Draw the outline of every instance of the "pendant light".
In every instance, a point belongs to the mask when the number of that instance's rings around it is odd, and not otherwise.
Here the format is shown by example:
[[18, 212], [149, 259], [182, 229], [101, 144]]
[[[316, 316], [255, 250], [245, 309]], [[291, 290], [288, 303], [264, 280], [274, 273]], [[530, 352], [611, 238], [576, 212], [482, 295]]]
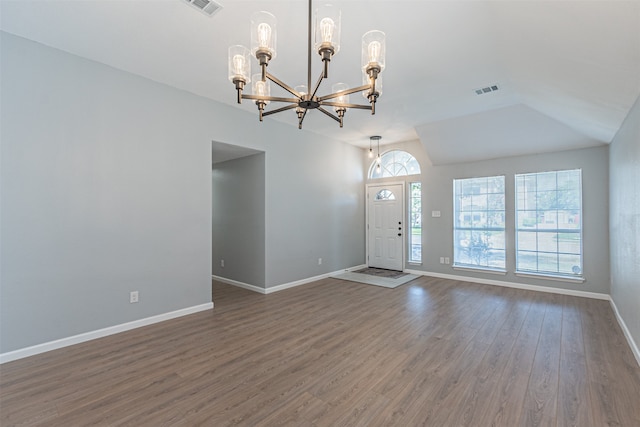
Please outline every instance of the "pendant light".
[[[381, 163], [380, 146], [380, 142], [381, 136], [371, 136], [370, 139], [370, 144], [371, 146], [371, 141], [376, 141], [377, 143], [377, 150], [376, 165], [376, 169], [379, 173], [381, 169]], [[372, 151], [370, 148], [370, 152], [372, 155]]]

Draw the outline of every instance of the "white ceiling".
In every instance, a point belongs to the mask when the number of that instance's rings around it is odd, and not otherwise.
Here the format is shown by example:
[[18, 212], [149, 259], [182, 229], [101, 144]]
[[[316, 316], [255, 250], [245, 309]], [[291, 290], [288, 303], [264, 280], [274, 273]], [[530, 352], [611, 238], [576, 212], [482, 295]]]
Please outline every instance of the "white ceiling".
[[[360, 35], [373, 28], [387, 33], [387, 67], [383, 73], [384, 91], [378, 102], [375, 117], [362, 110], [347, 111], [344, 129], [318, 111], [311, 111], [305, 119], [304, 129], [364, 147], [369, 145], [369, 135], [382, 135], [382, 144], [420, 139], [432, 163], [439, 164], [609, 144], [640, 93], [640, 1], [467, 1], [335, 0], [342, 10], [341, 50], [330, 63], [330, 81], [322, 84], [319, 94], [328, 93], [332, 82], [342, 81], [352, 86], [360, 85]], [[307, 2], [299, 0], [218, 0], [224, 8], [209, 18], [181, 0], [0, 0], [2, 30], [254, 113], [258, 121], [256, 107], [249, 100], [236, 105], [234, 87], [227, 79], [227, 47], [233, 44], [249, 45], [249, 16], [253, 11], [270, 10], [278, 19], [278, 52], [268, 71], [293, 87], [306, 81]], [[298, 125], [292, 110], [264, 118]], [[474, 89], [497, 84], [500, 90], [477, 96]], [[319, 74], [320, 58], [314, 53], [313, 82]], [[287, 96], [276, 87], [271, 95]], [[350, 101], [365, 101], [358, 93]]]

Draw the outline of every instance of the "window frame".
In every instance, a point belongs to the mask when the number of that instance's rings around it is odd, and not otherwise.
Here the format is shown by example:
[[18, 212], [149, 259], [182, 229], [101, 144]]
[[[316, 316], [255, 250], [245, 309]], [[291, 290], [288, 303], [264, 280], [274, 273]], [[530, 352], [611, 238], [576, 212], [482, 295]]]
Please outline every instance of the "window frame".
[[389, 190], [387, 189], [381, 189], [376, 195], [375, 200], [396, 200], [395, 194]]
[[[408, 220], [409, 227], [408, 250], [409, 256], [407, 262], [413, 264], [422, 264], [423, 260], [422, 251], [423, 246], [422, 241], [423, 233], [424, 229], [422, 215], [423, 217], [422, 200], [422, 181], [410, 181], [408, 186], [409, 190], [409, 195], [408, 199], [409, 205], [409, 222]], [[420, 230], [418, 247], [420, 247], [420, 259], [413, 259], [413, 250], [414, 242], [413, 238], [414, 222], [414, 213], [420, 217], [419, 222], [419, 228]], [[419, 210], [414, 210], [414, 199], [418, 199], [420, 201], [419, 206], [420, 204]], [[418, 186], [419, 196], [415, 197], [413, 195], [414, 184]]]
[[[389, 178], [401, 177], [417, 175], [421, 175], [421, 169], [420, 164], [416, 157], [407, 151], [398, 149], [393, 149], [380, 154], [381, 166], [381, 176], [374, 176], [376, 173], [377, 159], [374, 159], [369, 168], [368, 175], [367, 174], [369, 180], [375, 180]], [[401, 164], [395, 161], [396, 152], [402, 155], [407, 155], [408, 157], [406, 161], [402, 162], [401, 169], [396, 170], [395, 173], [391, 173], [387, 175], [384, 175], [384, 170], [388, 170], [385, 164], [385, 159], [393, 155], [391, 165]], [[415, 162], [416, 171], [410, 172], [407, 166], [409, 162]], [[407, 173], [397, 173], [403, 169]]]
[[[507, 259], [506, 200], [506, 177], [503, 173], [499, 175], [485, 176], [462, 178], [453, 178], [453, 237], [452, 241], [453, 255], [453, 260], [452, 265], [454, 269], [469, 270], [476, 270], [501, 274], [506, 274]], [[458, 232], [469, 232], [472, 240], [475, 233], [502, 233], [503, 247], [498, 249], [487, 247], [485, 242], [479, 240], [479, 245], [486, 245], [479, 250], [487, 252], [490, 250], [503, 252], [503, 259], [502, 266], [489, 265], [489, 258], [485, 256], [486, 260], [484, 265], [479, 263], [475, 264], [466, 262], [459, 260], [457, 255], [463, 247], [456, 243], [459, 239]], [[467, 185], [482, 185], [475, 182], [480, 180], [485, 180], [486, 192], [477, 195], [484, 195], [488, 198], [484, 209], [459, 210], [459, 206], [464, 195], [462, 192], [458, 193], [458, 186]], [[460, 216], [465, 212], [470, 212], [470, 222], [473, 224], [476, 212], [480, 214], [485, 213], [485, 223], [490, 216], [489, 213], [501, 215], [502, 227], [490, 226], [485, 225], [481, 227], [467, 226], [460, 226]], [[489, 195], [497, 195], [501, 196], [501, 201], [502, 209], [490, 209], [489, 202]], [[502, 192], [489, 192], [488, 181], [494, 179], [501, 179]], [[473, 209], [473, 202], [471, 206]]]
[[[576, 168], [514, 174], [515, 194], [514, 210], [515, 222], [514, 220], [515, 242], [514, 252], [515, 256], [515, 275], [522, 276], [538, 277], [555, 280], [584, 282], [585, 278], [584, 271], [584, 221], [583, 198], [583, 181], [581, 168]], [[577, 198], [579, 207], [558, 207], [557, 196], [560, 191], [567, 191], [566, 187], [561, 189], [558, 179], [559, 173], [578, 172]], [[556, 259], [556, 271], [540, 269], [528, 269], [520, 268], [519, 256], [523, 253], [533, 253], [536, 257], [536, 263], [539, 267], [540, 254], [553, 254]], [[535, 209], [526, 209], [526, 206], [520, 207], [521, 200], [519, 190], [519, 179], [531, 176], [536, 176], [535, 201]], [[579, 238], [579, 254], [560, 250], [559, 234], [577, 234]], [[561, 255], [570, 256], [579, 255], [579, 273], [561, 272], [560, 259]], [[567, 212], [578, 210], [579, 228], [560, 228], [558, 213], [563, 212], [570, 217]], [[548, 233], [556, 233], [556, 251], [540, 250], [539, 236]], [[539, 193], [554, 191], [556, 198], [556, 208], [538, 208]], [[538, 190], [538, 177], [547, 174], [555, 173], [555, 185], [553, 190]], [[535, 230], [520, 227], [520, 212], [535, 212]], [[521, 233], [535, 233], [536, 249], [520, 249], [520, 243]], [[538, 226], [540, 219], [546, 217], [545, 212], [554, 212], [556, 227], [539, 230]]]

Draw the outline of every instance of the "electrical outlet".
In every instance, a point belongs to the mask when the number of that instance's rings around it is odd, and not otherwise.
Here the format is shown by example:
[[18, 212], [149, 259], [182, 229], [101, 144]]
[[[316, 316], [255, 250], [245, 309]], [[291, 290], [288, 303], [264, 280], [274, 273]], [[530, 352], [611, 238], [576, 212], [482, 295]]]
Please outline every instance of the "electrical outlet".
[[224, 268], [225, 266], [224, 260], [222, 259], [221, 258], [220, 265], [220, 266]]
[[318, 258], [318, 265], [322, 265], [322, 258]]
[[444, 257], [440, 257], [440, 264], [444, 264], [445, 260], [445, 259]]
[[436, 218], [441, 217], [441, 211], [437, 210], [439, 211], [434, 210], [433, 212], [432, 210], [432, 217]]
[[130, 294], [130, 303], [138, 303], [139, 299], [139, 292], [137, 291], [131, 291]]
[[444, 262], [445, 260], [445, 264], [450, 264], [450, 259], [449, 257], [445, 257]]

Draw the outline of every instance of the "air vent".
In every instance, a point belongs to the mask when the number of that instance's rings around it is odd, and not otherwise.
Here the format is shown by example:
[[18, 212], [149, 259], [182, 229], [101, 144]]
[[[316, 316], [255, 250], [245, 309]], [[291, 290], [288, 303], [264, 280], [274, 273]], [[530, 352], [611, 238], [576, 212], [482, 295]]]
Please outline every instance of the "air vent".
[[493, 85], [482, 88], [476, 89], [474, 90], [477, 95], [481, 95], [499, 90], [499, 89], [498, 85]]
[[207, 0], [183, 0], [185, 1], [196, 9], [200, 11], [208, 16], [212, 16], [220, 10], [222, 9], [222, 5], [213, 1]]

